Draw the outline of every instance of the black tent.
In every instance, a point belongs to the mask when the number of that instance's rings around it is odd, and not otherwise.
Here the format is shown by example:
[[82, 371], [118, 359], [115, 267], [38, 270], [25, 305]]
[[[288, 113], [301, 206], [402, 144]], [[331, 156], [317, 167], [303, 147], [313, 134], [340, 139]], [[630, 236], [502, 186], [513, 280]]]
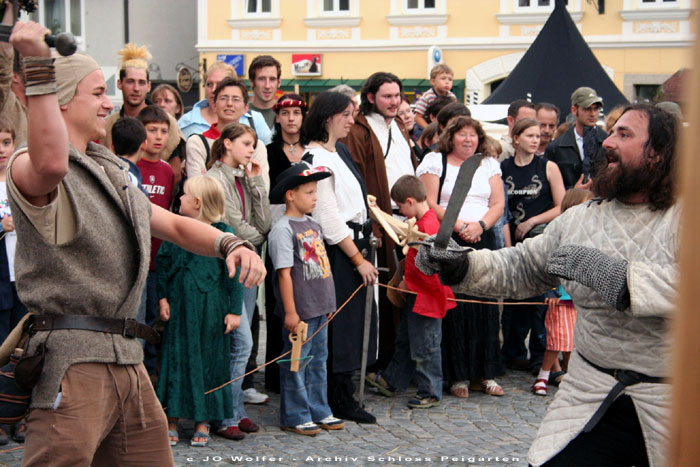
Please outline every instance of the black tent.
[[569, 114], [571, 103], [571, 94], [577, 87], [584, 86], [592, 87], [603, 100], [605, 109], [609, 110], [617, 105], [629, 103], [606, 73], [586, 43], [566, 9], [564, 0], [556, 0], [554, 10], [531, 46], [510, 74], [482, 104], [508, 104], [517, 99], [526, 99], [529, 92], [533, 103], [548, 102], [555, 104], [561, 111], [561, 121]]

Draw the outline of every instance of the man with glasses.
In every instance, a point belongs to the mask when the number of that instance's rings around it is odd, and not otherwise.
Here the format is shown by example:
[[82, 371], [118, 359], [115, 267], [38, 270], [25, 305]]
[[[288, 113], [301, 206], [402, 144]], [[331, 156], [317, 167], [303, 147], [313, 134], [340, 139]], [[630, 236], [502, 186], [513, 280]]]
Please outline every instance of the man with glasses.
[[[187, 142], [187, 153], [186, 170], [188, 178], [203, 175], [207, 172], [207, 166], [210, 159], [211, 146], [219, 137], [223, 128], [227, 125], [233, 123], [244, 123], [240, 120], [248, 111], [248, 92], [245, 82], [237, 78], [225, 77], [218, 85], [213, 95], [214, 107], [217, 117], [217, 122], [211, 125], [209, 129], [203, 133], [190, 136]], [[269, 165], [267, 159], [267, 151], [264, 144], [257, 144], [252, 158], [261, 165], [266, 191], [269, 191]]]

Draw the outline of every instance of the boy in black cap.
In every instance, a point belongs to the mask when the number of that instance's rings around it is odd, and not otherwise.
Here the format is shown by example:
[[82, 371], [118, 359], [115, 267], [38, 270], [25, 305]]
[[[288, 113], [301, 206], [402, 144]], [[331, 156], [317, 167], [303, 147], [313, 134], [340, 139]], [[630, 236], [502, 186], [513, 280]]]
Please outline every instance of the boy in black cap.
[[[280, 174], [270, 194], [270, 203], [286, 205], [285, 215], [274, 224], [268, 236], [268, 248], [276, 273], [273, 277], [274, 292], [276, 297], [276, 313], [284, 320], [283, 339], [285, 352], [291, 349], [289, 338], [290, 333], [296, 333], [299, 322], [304, 321], [308, 326], [307, 333], [309, 337], [326, 322], [327, 315], [335, 310], [335, 296], [333, 279], [320, 225], [308, 215], [316, 205], [317, 181], [331, 176], [331, 172], [325, 167], [311, 168], [304, 163], [293, 165]], [[320, 428], [335, 430], [344, 428], [344, 422], [332, 415], [327, 396], [326, 363], [328, 350], [326, 326], [311, 341], [302, 347], [299, 372], [290, 372], [290, 363], [285, 362], [280, 365], [280, 421], [282, 429], [305, 435], [319, 434]]]

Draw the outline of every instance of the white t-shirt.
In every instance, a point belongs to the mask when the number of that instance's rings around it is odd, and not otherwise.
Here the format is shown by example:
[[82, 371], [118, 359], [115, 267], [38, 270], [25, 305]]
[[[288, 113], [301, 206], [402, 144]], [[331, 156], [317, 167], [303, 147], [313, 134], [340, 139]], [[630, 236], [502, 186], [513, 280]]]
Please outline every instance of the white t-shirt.
[[[468, 222], [475, 222], [481, 220], [488, 210], [491, 191], [489, 180], [494, 175], [501, 175], [500, 165], [493, 157], [485, 157], [473, 177], [472, 184], [459, 215], [459, 219]], [[442, 155], [438, 152], [432, 152], [426, 155], [416, 171], [418, 177], [424, 174], [432, 174], [439, 178], [442, 174]], [[460, 167], [448, 163], [444, 183], [438, 201], [440, 207], [446, 208], [455, 184]]]
[[351, 221], [361, 224], [367, 220], [367, 213], [361, 187], [355, 176], [336, 152], [332, 152], [320, 147], [307, 147], [305, 152], [313, 154], [313, 167], [323, 166], [329, 168], [333, 175], [318, 182], [317, 195], [317, 205], [313, 212], [313, 216], [322, 226], [324, 237], [329, 244], [334, 245], [346, 238], [353, 235], [353, 231], [347, 226], [346, 222]]
[[[403, 175], [414, 175], [414, 170], [411, 158], [411, 149], [408, 143], [404, 138], [395, 120], [390, 122], [391, 128], [391, 139], [392, 143], [389, 147], [389, 151], [385, 158], [385, 162], [389, 191], [393, 187], [394, 183]], [[389, 127], [386, 123], [384, 117], [377, 113], [371, 113], [366, 116], [368, 123], [378, 140], [382, 149], [384, 155], [387, 153], [387, 149], [389, 137]], [[398, 205], [392, 200], [391, 202], [392, 208], [398, 209]]]
[[[15, 282], [14, 265], [14, 260], [17, 238], [16, 230], [14, 231], [4, 233], [5, 245], [7, 255], [9, 272], [11, 282]], [[0, 219], [11, 214], [7, 192], [6, 182], [2, 181], [0, 184]]]

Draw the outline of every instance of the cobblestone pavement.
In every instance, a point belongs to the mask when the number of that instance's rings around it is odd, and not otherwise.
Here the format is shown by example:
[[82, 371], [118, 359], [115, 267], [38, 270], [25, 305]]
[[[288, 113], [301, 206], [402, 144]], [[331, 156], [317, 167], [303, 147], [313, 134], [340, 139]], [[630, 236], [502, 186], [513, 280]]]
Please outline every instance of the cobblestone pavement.
[[[512, 465], [527, 465], [526, 454], [540, 422], [556, 388], [550, 387], [550, 396], [538, 397], [528, 391], [535, 378], [528, 373], [510, 371], [498, 380], [507, 394], [501, 398], [472, 391], [468, 399], [460, 399], [446, 394], [440, 406], [424, 410], [407, 408], [406, 403], [412, 394], [411, 390], [389, 399], [367, 389], [365, 400], [367, 409], [377, 417], [377, 425], [371, 425], [348, 422], [345, 429], [309, 437], [281, 431], [279, 427], [279, 396], [272, 394], [269, 402], [261, 406], [246, 405], [249, 417], [261, 426], [261, 430], [237, 442], [214, 436], [206, 448], [191, 448], [188, 441], [193, 431], [192, 423], [182, 422], [180, 431], [181, 441], [173, 450], [176, 466], [270, 465], [481, 465], [489, 466]], [[0, 465], [20, 466], [22, 450], [0, 454]], [[14, 442], [0, 449], [18, 447]]]
[[[527, 466], [527, 452], [557, 387], [550, 386], [548, 397], [535, 396], [529, 390], [535, 378], [530, 373], [508, 370], [506, 374], [496, 379], [505, 391], [505, 396], [497, 397], [471, 391], [468, 399], [460, 399], [445, 393], [440, 406], [427, 409], [410, 409], [405, 404], [415, 392], [415, 387], [389, 399], [366, 385], [365, 408], [377, 417], [377, 424], [359, 424], [348, 421], [344, 430], [321, 433], [313, 438], [279, 430], [279, 395], [270, 392], [270, 401], [264, 405], [245, 405], [249, 418], [261, 427], [260, 432], [248, 435], [241, 441], [232, 441], [214, 435], [206, 448], [191, 447], [188, 442], [194, 430], [193, 422], [182, 420], [180, 426], [180, 441], [173, 449], [175, 466], [280, 465], [409, 465]], [[23, 449], [12, 441], [6, 446], [0, 446], [0, 451], [17, 448], [9, 452], [0, 453], [0, 467], [21, 465]], [[258, 364], [263, 363], [265, 336], [264, 321], [261, 325]], [[257, 373], [254, 378], [259, 391], [263, 386], [263, 374]]]

